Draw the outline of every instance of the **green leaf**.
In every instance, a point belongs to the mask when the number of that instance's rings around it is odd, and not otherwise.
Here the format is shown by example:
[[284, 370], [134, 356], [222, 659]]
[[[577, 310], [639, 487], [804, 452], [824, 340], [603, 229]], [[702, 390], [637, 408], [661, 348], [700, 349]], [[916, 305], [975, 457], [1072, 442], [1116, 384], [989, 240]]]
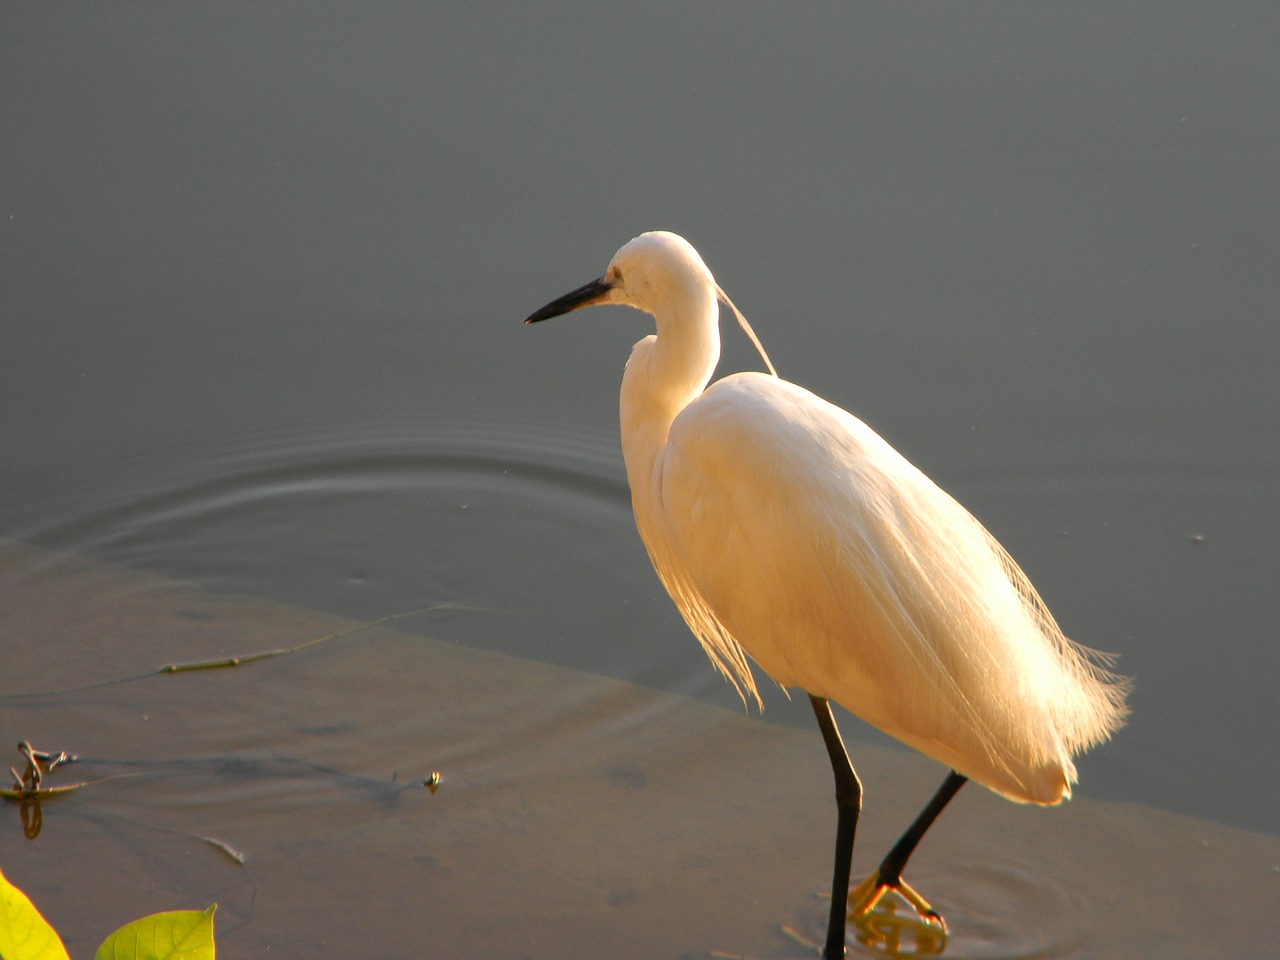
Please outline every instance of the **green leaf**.
[[114, 932], [97, 950], [94, 960], [214, 960], [213, 916], [217, 905], [213, 903], [203, 911], [177, 911], [155, 914], [132, 922]]
[[8, 960], [69, 960], [68, 955], [59, 937], [26, 896], [9, 882], [0, 871], [0, 956]]

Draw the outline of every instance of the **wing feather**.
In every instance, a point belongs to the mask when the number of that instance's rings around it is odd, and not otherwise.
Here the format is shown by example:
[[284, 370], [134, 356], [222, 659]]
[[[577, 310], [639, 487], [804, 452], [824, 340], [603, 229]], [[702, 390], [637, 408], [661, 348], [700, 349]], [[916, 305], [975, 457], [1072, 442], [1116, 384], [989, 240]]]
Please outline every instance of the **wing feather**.
[[1105, 670], [1103, 657], [1067, 640], [1016, 563], [971, 515], [858, 419], [785, 380], [748, 372], [714, 383], [674, 419], [660, 464], [661, 515], [636, 517], [660, 577], [712, 660], [744, 696], [759, 698], [744, 651], [778, 683], [832, 699], [876, 726], [1013, 799], [1056, 803], [1074, 778], [1071, 755], [1107, 737], [1122, 722], [1125, 685]]

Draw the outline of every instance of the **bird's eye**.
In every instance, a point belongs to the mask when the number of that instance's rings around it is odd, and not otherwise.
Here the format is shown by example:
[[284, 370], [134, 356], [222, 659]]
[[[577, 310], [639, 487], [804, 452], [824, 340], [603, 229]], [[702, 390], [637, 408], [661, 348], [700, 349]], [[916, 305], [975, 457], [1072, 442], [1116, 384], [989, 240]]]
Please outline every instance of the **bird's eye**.
[[615, 269], [610, 272], [610, 279], [613, 284], [617, 285], [623, 282], [622, 274], [619, 270]]

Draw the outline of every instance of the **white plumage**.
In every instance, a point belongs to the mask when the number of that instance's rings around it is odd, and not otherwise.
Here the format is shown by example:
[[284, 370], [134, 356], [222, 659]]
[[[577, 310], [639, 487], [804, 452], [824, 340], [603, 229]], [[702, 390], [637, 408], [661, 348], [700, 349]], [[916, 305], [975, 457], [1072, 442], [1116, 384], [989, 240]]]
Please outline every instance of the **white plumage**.
[[899, 740], [1014, 801], [1053, 804], [1069, 794], [1077, 773], [1071, 757], [1108, 737], [1123, 722], [1127, 684], [1107, 671], [1108, 658], [1067, 640], [1018, 566], [978, 521], [860, 420], [801, 387], [768, 373], [737, 373], [707, 386], [719, 357], [718, 301], [729, 302], [692, 246], [673, 233], [645, 233], [618, 250], [604, 276], [533, 314], [536, 321], [591, 303], [624, 303], [654, 316], [658, 332], [637, 342], [626, 366], [620, 400], [622, 445], [637, 526], [658, 575], [710, 658], [745, 697], [758, 697], [748, 657], [775, 681], [836, 702]]
[[1076, 778], [1071, 755], [1107, 737], [1119, 720], [1119, 692], [1086, 651], [1066, 639], [1015, 563], [971, 515], [855, 417], [787, 381], [747, 372], [722, 379], [687, 405], [671, 424], [666, 446], [627, 457], [628, 464], [652, 462], [651, 477], [631, 473], [632, 488], [654, 492], [633, 498], [638, 525], [659, 574], [709, 655], [744, 692], [756, 692], [735, 642], [775, 681], [835, 701], [890, 735], [1013, 800], [1054, 804]]

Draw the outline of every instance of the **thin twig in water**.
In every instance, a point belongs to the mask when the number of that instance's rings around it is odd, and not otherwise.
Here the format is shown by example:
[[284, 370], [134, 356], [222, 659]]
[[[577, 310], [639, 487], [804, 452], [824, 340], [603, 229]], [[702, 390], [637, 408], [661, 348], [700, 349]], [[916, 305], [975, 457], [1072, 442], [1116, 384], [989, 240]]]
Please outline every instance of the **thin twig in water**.
[[293, 646], [229, 657], [185, 663], [171, 663], [143, 673], [71, 687], [33, 692], [0, 694], [0, 701], [22, 699], [30, 699], [74, 693], [134, 682], [159, 675], [232, 667], [295, 653], [324, 642], [344, 637], [386, 623], [441, 610], [453, 610], [487, 612], [482, 608], [477, 608], [445, 603], [405, 612], [388, 615], [319, 637], [313, 638]]

